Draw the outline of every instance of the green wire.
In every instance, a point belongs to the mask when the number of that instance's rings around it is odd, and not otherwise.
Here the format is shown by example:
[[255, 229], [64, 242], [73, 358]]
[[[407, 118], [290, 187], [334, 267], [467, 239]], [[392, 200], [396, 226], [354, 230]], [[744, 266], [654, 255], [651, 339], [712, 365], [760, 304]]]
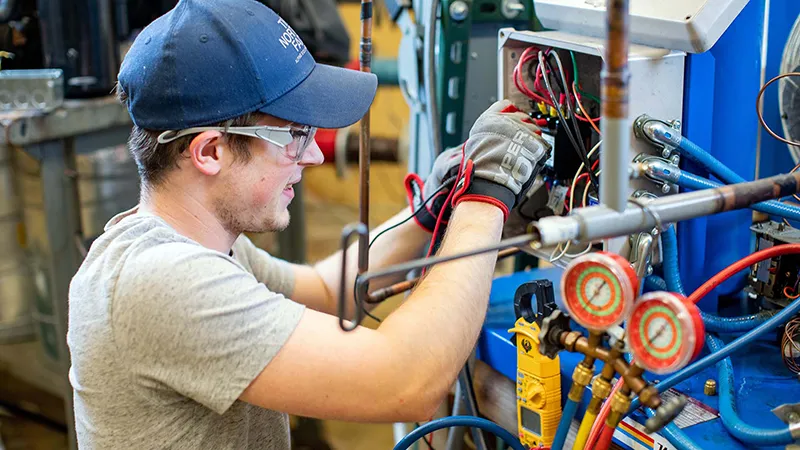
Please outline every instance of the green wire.
[[577, 66], [577, 63], [575, 55], [573, 51], [570, 51], [570, 55], [572, 63], [573, 69], [574, 84], [580, 94], [589, 98], [593, 100], [599, 104], [602, 101], [598, 97], [592, 94], [585, 91], [580, 88], [579, 73]]

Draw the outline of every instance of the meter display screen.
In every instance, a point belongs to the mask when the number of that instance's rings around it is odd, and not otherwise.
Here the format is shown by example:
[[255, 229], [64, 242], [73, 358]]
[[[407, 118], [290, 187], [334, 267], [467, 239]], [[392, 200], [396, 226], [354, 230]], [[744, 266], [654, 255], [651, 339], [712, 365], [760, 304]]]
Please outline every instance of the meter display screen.
[[538, 413], [528, 409], [524, 407], [520, 407], [521, 419], [521, 423], [523, 428], [528, 431], [538, 436], [542, 435], [541, 424], [541, 418]]

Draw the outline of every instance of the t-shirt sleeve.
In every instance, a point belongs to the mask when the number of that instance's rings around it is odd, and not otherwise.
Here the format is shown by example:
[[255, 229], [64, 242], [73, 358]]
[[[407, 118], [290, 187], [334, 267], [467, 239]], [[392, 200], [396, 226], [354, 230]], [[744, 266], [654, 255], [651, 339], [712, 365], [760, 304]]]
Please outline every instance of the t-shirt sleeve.
[[244, 390], [276, 355], [293, 332], [303, 313], [304, 307], [269, 289], [237, 263], [221, 254], [190, 244], [164, 244], [131, 257], [125, 262], [114, 290], [112, 313], [114, 339], [135, 380], [154, 389], [169, 388], [221, 414], [235, 402]]
[[290, 298], [294, 291], [295, 282], [294, 271], [291, 264], [284, 260], [275, 257], [254, 245], [250, 239], [245, 235], [241, 235], [235, 242], [233, 247], [234, 257], [239, 260], [248, 265], [250, 269], [258, 281], [266, 284], [268, 288], [274, 292], [280, 293]]

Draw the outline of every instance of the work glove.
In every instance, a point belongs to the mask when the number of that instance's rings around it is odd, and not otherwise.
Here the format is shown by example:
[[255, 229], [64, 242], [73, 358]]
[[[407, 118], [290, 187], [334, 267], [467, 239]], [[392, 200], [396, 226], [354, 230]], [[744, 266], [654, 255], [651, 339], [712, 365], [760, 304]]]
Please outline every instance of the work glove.
[[464, 201], [480, 201], [498, 206], [503, 212], [506, 220], [510, 211], [525, 195], [547, 159], [552, 147], [540, 136], [541, 131], [526, 114], [518, 109], [507, 99], [495, 103], [477, 119], [470, 132], [469, 138], [464, 145], [464, 158], [461, 177], [457, 185], [452, 202], [453, 206]]
[[446, 207], [447, 199], [453, 186], [457, 180], [458, 171], [464, 153], [460, 146], [446, 150], [439, 155], [435, 161], [431, 173], [424, 182], [417, 174], [411, 173], [407, 175], [404, 182], [411, 210], [415, 212], [414, 219], [421, 227], [432, 233], [440, 215], [444, 215], [441, 222], [445, 223], [449, 218], [451, 208]]

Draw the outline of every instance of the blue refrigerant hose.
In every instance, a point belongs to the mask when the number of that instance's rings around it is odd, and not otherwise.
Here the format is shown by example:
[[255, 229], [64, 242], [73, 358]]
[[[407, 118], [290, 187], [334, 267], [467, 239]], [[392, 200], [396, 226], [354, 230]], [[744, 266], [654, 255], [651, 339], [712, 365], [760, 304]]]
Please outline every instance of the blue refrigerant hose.
[[[750, 331], [734, 340], [718, 351], [712, 353], [690, 365], [676, 372], [669, 377], [654, 385], [660, 394], [678, 383], [715, 364], [728, 357], [732, 354], [743, 349], [756, 341], [759, 337], [783, 324], [800, 312], [800, 301], [795, 300], [776, 314]], [[637, 397], [632, 403], [629, 413], [636, 410], [640, 406], [640, 402]]]
[[578, 403], [568, 398], [563, 409], [562, 414], [553, 442], [551, 446], [551, 450], [562, 450], [571, 426], [572, 421], [577, 413]]
[[[800, 220], [800, 208], [773, 200], [752, 204], [751, 209], [767, 214], [786, 218], [792, 220]], [[722, 186], [722, 184], [712, 181], [684, 171], [680, 171], [676, 183], [680, 187], [692, 190], [697, 190], [710, 189]]]
[[[730, 434], [743, 443], [758, 446], [782, 446], [790, 444], [800, 437], [800, 427], [795, 430], [795, 436], [793, 436], [792, 430], [788, 427], [777, 429], [769, 429], [757, 428], [747, 424], [738, 416], [735, 398], [735, 384], [732, 364], [730, 358], [725, 358], [717, 364], [718, 372], [719, 400], [719, 409], [723, 424]], [[707, 335], [706, 342], [711, 352], [722, 352], [725, 344], [718, 338], [712, 335]]]
[[747, 181], [703, 149], [685, 137], [681, 137], [678, 148], [681, 154], [691, 161], [700, 165], [718, 178], [726, 184], [742, 183]]
[[398, 442], [393, 450], [407, 450], [417, 441], [427, 434], [441, 429], [454, 427], [458, 426], [482, 429], [499, 437], [509, 446], [514, 450], [526, 450], [517, 438], [512, 434], [495, 423], [485, 419], [471, 416], [452, 416], [431, 421], [414, 430]]

